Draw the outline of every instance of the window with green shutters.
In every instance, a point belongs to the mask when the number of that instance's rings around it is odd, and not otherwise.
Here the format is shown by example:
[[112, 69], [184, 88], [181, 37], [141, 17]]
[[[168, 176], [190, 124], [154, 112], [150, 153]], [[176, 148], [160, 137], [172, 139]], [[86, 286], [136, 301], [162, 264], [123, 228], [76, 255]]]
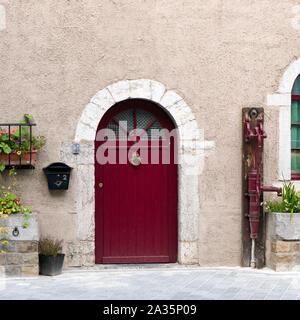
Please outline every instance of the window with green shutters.
[[293, 87], [292, 93], [291, 116], [291, 178], [294, 180], [300, 180], [300, 74], [296, 80]]

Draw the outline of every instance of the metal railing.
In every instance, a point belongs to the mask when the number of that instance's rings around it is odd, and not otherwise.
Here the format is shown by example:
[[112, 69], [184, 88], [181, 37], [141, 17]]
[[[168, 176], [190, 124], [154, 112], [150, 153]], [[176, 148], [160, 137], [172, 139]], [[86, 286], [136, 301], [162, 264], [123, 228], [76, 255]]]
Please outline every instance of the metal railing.
[[[1, 130], [5, 129], [2, 127], [7, 127], [8, 129], [8, 137], [10, 142], [11, 140], [11, 135], [12, 137], [11, 128], [19, 127], [19, 134], [18, 138], [19, 146], [23, 145], [22, 144], [22, 128], [25, 127], [29, 128], [29, 138], [30, 148], [28, 151], [30, 155], [30, 160], [29, 164], [26, 165], [22, 164], [22, 155], [19, 156], [19, 164], [14, 166], [22, 168], [23, 167], [28, 167], [35, 168], [32, 164], [32, 127], [37, 125], [34, 123], [0, 123], [0, 130]], [[11, 167], [11, 153], [9, 153], [8, 156], [8, 164], [5, 166]], [[26, 141], [28, 138], [27, 136]]]

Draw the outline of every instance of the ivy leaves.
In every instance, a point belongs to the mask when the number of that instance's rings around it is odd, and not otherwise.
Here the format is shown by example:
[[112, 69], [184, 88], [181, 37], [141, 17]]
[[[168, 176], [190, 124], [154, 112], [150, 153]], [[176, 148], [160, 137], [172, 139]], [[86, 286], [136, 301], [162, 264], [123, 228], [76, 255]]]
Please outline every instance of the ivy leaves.
[[0, 142], [0, 152], [3, 152], [7, 154], [10, 154], [12, 150], [8, 144], [4, 142]]
[[[0, 153], [2, 152], [8, 154], [9, 154], [13, 151], [12, 150], [8, 144], [4, 142], [0, 142]], [[3, 172], [5, 169], [5, 164], [1, 162], [0, 165], [0, 172]]]
[[[12, 150], [8, 144], [4, 142], [0, 142], [0, 153], [2, 152], [8, 154], [9, 154], [13, 151]], [[0, 172], [3, 172], [5, 169], [5, 165], [4, 163], [0, 163]]]

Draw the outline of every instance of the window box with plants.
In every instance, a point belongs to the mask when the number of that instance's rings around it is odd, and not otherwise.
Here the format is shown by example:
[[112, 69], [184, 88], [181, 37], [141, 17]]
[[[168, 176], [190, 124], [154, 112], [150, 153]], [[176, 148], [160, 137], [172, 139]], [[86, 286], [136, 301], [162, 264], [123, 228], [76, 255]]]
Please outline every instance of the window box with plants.
[[0, 171], [4, 171], [7, 166], [26, 167], [33, 168], [36, 164], [36, 157], [37, 151], [45, 145], [46, 141], [44, 136], [34, 136], [32, 133], [32, 127], [36, 125], [33, 122], [33, 118], [31, 115], [25, 114], [25, 120], [21, 121], [16, 124], [0, 124]]
[[294, 184], [285, 182], [282, 189], [282, 196], [280, 200], [272, 200], [264, 202], [263, 205], [266, 212], [266, 266], [278, 271], [287, 271], [299, 269], [300, 271], [300, 192], [297, 192]]

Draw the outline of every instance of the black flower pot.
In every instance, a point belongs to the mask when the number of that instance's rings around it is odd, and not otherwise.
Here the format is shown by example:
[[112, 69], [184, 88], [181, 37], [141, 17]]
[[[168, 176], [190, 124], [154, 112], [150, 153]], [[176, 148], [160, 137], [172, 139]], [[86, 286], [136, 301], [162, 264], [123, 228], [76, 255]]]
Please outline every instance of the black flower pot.
[[65, 254], [57, 254], [57, 256], [47, 256], [40, 254], [39, 255], [39, 274], [42, 275], [53, 276], [58, 275], [62, 273], [62, 270], [64, 259]]

